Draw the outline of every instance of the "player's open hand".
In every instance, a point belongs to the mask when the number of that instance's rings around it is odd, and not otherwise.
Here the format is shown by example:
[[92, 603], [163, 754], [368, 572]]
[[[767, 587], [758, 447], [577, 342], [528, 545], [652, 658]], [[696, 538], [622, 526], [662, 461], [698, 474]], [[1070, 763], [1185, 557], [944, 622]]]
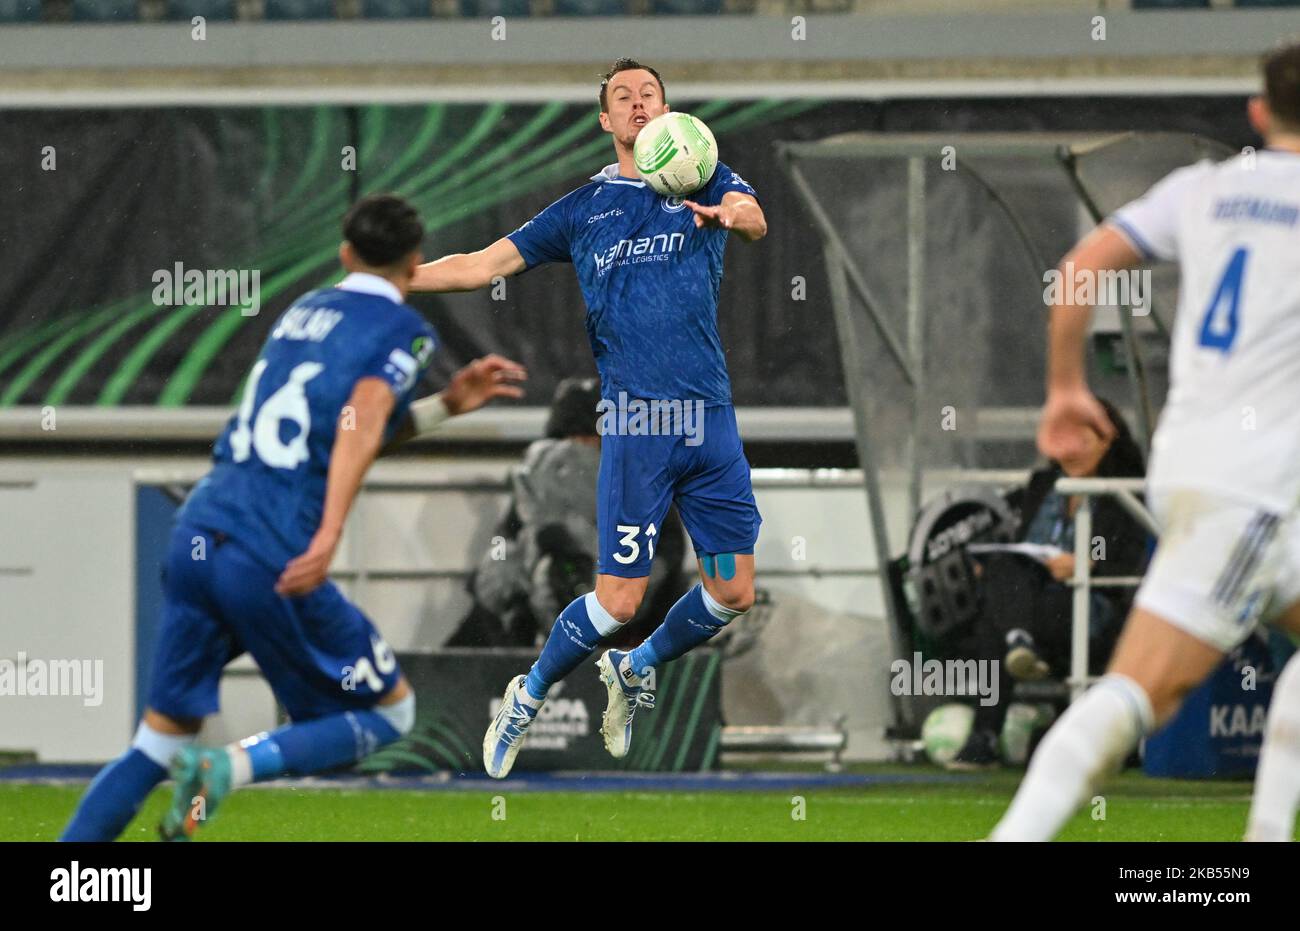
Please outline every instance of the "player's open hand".
[[275, 590], [280, 596], [291, 597], [307, 594], [325, 582], [339, 538], [338, 533], [321, 529], [314, 536], [306, 552], [291, 560], [286, 566], [276, 584]]
[[1103, 407], [1086, 387], [1074, 389], [1058, 389], [1049, 392], [1037, 433], [1038, 450], [1049, 459], [1059, 462], [1078, 458], [1088, 450], [1090, 430], [1107, 441], [1114, 436], [1114, 428]]
[[695, 228], [717, 228], [730, 229], [733, 223], [732, 212], [726, 205], [704, 206], [689, 200], [682, 201], [694, 214]]
[[454, 416], [476, 410], [496, 398], [521, 398], [524, 392], [517, 385], [527, 379], [526, 369], [518, 363], [496, 354], [490, 354], [466, 365], [453, 375], [448, 385], [441, 394], [449, 413]]

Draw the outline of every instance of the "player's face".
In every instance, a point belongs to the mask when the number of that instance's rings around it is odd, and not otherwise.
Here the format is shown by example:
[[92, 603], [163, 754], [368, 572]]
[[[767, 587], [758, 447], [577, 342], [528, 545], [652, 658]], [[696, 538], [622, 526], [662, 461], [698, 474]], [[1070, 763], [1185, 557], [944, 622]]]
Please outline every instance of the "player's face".
[[631, 147], [642, 127], [652, 119], [668, 111], [657, 80], [650, 72], [640, 69], [619, 72], [611, 79], [606, 91], [606, 110], [600, 117], [603, 128], [614, 135], [617, 141], [627, 147]]

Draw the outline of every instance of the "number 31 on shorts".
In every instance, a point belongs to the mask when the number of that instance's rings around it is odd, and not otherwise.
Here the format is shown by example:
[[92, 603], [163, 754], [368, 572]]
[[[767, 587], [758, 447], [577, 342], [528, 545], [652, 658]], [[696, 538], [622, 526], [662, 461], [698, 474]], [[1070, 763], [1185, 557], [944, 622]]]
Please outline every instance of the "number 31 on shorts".
[[[620, 548], [625, 548], [627, 552], [616, 552], [612, 554], [615, 561], [625, 565], [634, 563], [640, 555], [640, 544], [636, 538], [642, 534], [642, 527], [635, 525], [617, 525], [617, 531], [622, 535], [619, 540]], [[648, 558], [653, 559], [654, 553], [654, 538], [656, 534], [655, 524], [651, 523], [645, 528], [644, 533], [648, 549]]]

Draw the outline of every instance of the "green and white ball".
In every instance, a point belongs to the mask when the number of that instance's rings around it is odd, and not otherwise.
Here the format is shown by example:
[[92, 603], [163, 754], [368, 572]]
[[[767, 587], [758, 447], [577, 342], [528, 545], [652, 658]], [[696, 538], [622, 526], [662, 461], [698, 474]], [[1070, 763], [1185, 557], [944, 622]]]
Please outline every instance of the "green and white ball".
[[699, 190], [714, 173], [718, 160], [716, 141], [708, 127], [700, 119], [685, 113], [669, 112], [652, 120], [642, 128], [634, 144], [634, 161], [641, 178], [656, 192], [665, 196], [684, 196]]
[[928, 758], [936, 764], [945, 765], [953, 760], [969, 738], [973, 727], [974, 711], [970, 706], [958, 703], [949, 703], [935, 708], [926, 718], [922, 728], [922, 741]]

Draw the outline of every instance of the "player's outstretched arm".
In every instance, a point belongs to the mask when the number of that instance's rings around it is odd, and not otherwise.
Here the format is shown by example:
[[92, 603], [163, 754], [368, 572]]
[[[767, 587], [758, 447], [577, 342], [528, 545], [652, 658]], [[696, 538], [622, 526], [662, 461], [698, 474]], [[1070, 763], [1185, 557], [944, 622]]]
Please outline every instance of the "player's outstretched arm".
[[[1037, 436], [1039, 450], [1050, 459], [1056, 460], [1073, 455], [1084, 441], [1083, 429], [1090, 427], [1105, 437], [1114, 432], [1109, 417], [1088, 388], [1085, 369], [1086, 338], [1092, 316], [1092, 306], [1073, 302], [1075, 288], [1059, 289], [1066, 298], [1050, 307], [1047, 373], [1047, 397]], [[1061, 276], [1086, 274], [1096, 276], [1106, 271], [1127, 269], [1140, 263], [1141, 255], [1125, 237], [1110, 225], [1102, 225], [1093, 231], [1062, 259], [1058, 270]]]
[[503, 237], [484, 249], [470, 253], [452, 254], [419, 266], [411, 282], [410, 290], [418, 292], [445, 292], [470, 291], [488, 286], [495, 278], [516, 275], [527, 267], [518, 249], [510, 239]]
[[384, 379], [368, 376], [358, 381], [340, 419], [331, 454], [323, 512], [320, 525], [307, 550], [287, 564], [277, 583], [276, 592], [287, 597], [311, 592], [325, 581], [348, 513], [366, 472], [378, 454], [387, 422], [395, 403], [393, 389]]
[[697, 228], [711, 227], [728, 229], [749, 243], [763, 238], [767, 232], [767, 223], [761, 207], [753, 196], [737, 191], [728, 191], [717, 206], [703, 206], [691, 200], [684, 201], [685, 205], [692, 210]]
[[396, 433], [380, 454], [385, 454], [407, 440], [432, 434], [448, 419], [481, 408], [495, 398], [521, 398], [524, 391], [517, 385], [527, 379], [526, 369], [518, 363], [496, 354], [491, 354], [465, 365], [453, 375], [447, 387], [436, 394], [412, 402], [409, 413]]

